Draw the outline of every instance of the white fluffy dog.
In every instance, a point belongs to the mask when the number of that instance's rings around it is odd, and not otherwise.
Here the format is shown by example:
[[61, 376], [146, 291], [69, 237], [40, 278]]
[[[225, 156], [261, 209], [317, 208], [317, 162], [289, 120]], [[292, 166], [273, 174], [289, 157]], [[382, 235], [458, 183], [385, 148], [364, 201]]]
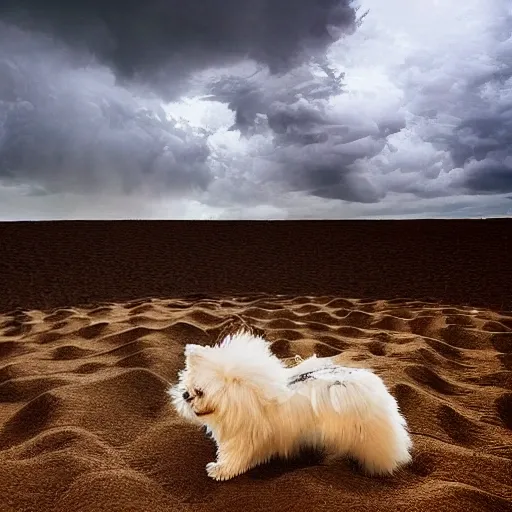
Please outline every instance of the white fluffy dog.
[[179, 375], [179, 382], [168, 391], [179, 414], [191, 422], [205, 426], [217, 444], [217, 460], [206, 465], [207, 475], [216, 480], [228, 480], [276, 456], [287, 458], [296, 454], [304, 447], [323, 450], [329, 459], [348, 455], [356, 459], [368, 474], [389, 474], [411, 460], [410, 451], [412, 446], [405, 420], [400, 414], [397, 404], [380, 378], [369, 370], [342, 367], [333, 363], [331, 359], [320, 359], [314, 356], [291, 368], [287, 368], [270, 350], [269, 343], [262, 338], [242, 331], [226, 336], [220, 344], [213, 346], [202, 346], [190, 344], [185, 347], [186, 365]]

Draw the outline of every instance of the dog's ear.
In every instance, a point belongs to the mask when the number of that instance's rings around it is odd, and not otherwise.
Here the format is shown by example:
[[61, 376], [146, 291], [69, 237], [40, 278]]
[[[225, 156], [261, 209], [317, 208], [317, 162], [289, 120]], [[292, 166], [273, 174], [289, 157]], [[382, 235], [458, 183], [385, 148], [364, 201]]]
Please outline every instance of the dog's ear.
[[187, 360], [192, 363], [199, 361], [203, 356], [208, 347], [204, 347], [196, 344], [187, 344], [185, 347], [184, 353]]
[[201, 353], [206, 348], [196, 344], [188, 344], [186, 345], [185, 346], [185, 356], [189, 356]]

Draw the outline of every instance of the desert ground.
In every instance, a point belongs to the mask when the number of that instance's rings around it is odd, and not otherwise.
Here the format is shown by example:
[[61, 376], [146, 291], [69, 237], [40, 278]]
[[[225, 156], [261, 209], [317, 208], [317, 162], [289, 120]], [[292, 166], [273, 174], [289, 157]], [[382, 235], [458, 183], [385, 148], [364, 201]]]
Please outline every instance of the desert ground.
[[[252, 232], [237, 224], [230, 227], [204, 222], [186, 229], [179, 224], [130, 223], [0, 223], [0, 235], [4, 248], [0, 268], [4, 281], [0, 309], [0, 512], [143, 511], [334, 511], [512, 511], [512, 319], [507, 239], [512, 223], [452, 225], [417, 224], [402, 235], [395, 225], [373, 233], [374, 226], [340, 223], [330, 236], [323, 224], [286, 228], [286, 224], [261, 223]], [[373, 368], [385, 381], [409, 423], [414, 445], [412, 464], [390, 477], [366, 477], [350, 459], [327, 465], [313, 453], [289, 462], [276, 460], [223, 484], [209, 479], [203, 466], [214, 459], [214, 445], [201, 430], [184, 422], [175, 413], [166, 393], [183, 364], [185, 343], [212, 344], [231, 331], [243, 325], [271, 340], [274, 353], [291, 364], [294, 356], [333, 356], [341, 364]]]

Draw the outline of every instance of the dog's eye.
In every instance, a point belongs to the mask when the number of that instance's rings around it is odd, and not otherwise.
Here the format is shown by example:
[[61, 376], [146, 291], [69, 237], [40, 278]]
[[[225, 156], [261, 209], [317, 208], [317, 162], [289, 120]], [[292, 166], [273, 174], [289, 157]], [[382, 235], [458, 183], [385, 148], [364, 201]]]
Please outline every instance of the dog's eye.
[[194, 393], [197, 397], [201, 397], [205, 394], [204, 393], [201, 389], [196, 389], [198, 388], [194, 389]]

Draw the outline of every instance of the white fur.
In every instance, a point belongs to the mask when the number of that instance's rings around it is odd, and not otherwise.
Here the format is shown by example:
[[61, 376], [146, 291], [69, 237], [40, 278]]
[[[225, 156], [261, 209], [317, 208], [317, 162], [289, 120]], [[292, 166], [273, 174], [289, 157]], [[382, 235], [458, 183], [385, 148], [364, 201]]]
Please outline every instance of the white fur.
[[[412, 446], [405, 420], [400, 414], [398, 406], [381, 379], [369, 370], [340, 367], [329, 358], [321, 359], [314, 356], [289, 369], [270, 351], [269, 344], [263, 338], [241, 331], [227, 337], [218, 345], [211, 347], [187, 345], [185, 349], [186, 366], [179, 376], [179, 383], [168, 391], [179, 414], [190, 421], [207, 427], [217, 445], [217, 460], [208, 464], [206, 468], [209, 476], [217, 480], [228, 480], [268, 460], [273, 456], [292, 457], [305, 447], [324, 450], [330, 460], [348, 455], [358, 460], [368, 474], [389, 474], [411, 460], [410, 451]], [[292, 383], [297, 376], [314, 370], [314, 379]], [[189, 393], [188, 401], [182, 397], [185, 391]]]

